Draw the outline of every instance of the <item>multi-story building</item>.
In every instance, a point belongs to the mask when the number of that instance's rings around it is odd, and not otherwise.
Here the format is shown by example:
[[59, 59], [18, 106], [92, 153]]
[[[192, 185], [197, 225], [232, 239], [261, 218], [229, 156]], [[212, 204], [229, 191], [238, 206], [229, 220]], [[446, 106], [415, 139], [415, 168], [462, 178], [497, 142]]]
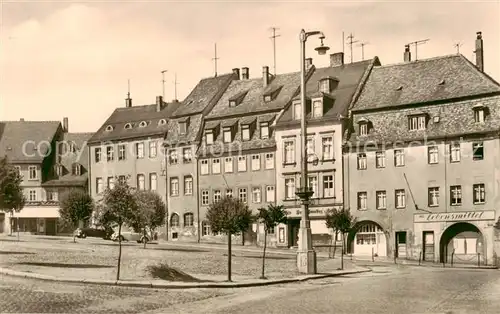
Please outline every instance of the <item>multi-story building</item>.
[[[198, 160], [200, 217], [204, 217], [209, 205], [225, 196], [231, 196], [239, 198], [248, 204], [250, 209], [256, 214], [259, 207], [264, 207], [271, 203], [276, 203], [276, 176], [275, 172], [276, 164], [275, 158], [276, 144], [274, 137], [274, 123], [277, 117], [298, 93], [300, 82], [300, 73], [281, 74], [275, 76], [270, 74], [267, 66], [264, 66], [261, 78], [249, 78], [249, 68], [241, 68], [241, 79], [234, 80], [205, 119], [203, 130], [203, 137], [197, 156]], [[257, 234], [264, 231], [255, 224], [252, 229], [245, 233], [242, 242], [258, 242]], [[202, 221], [204, 235], [210, 239], [212, 234], [208, 221]], [[276, 243], [275, 230], [270, 230], [270, 241]], [[239, 78], [239, 69], [234, 70]]]
[[168, 205], [167, 203], [169, 222], [169, 240], [200, 240], [201, 235], [207, 235], [207, 228], [201, 228], [199, 216], [200, 205], [198, 198], [198, 174], [196, 154], [202, 134], [203, 117], [212, 109], [235, 76], [235, 74], [226, 74], [201, 80], [170, 118], [164, 143], [167, 155], [166, 164], [166, 173], [168, 185]]
[[498, 206], [499, 174], [500, 86], [483, 71], [483, 36], [478, 32], [476, 42], [476, 66], [460, 54], [412, 61], [408, 46], [404, 55], [405, 63], [374, 67], [351, 113], [353, 124], [345, 146], [345, 199], [359, 223], [348, 239], [350, 249], [356, 255], [367, 254], [445, 262], [450, 262], [452, 254], [455, 263], [470, 261], [492, 264], [498, 242], [494, 225], [499, 213]]
[[[325, 222], [326, 213], [328, 209], [343, 206], [342, 144], [343, 134], [348, 124], [346, 118], [349, 107], [358, 95], [372, 68], [376, 65], [380, 65], [378, 58], [344, 65], [344, 55], [341, 51], [330, 55], [330, 66], [316, 69], [306, 83], [307, 129], [307, 137], [308, 185], [314, 192], [309, 207], [309, 215], [311, 219], [311, 229], [313, 236], [313, 245], [323, 244], [330, 241], [330, 235], [331, 231], [327, 229]], [[290, 246], [297, 246], [301, 214], [301, 201], [295, 194], [296, 188], [300, 187], [301, 179], [301, 159], [303, 153], [301, 149], [301, 123], [302, 109], [300, 97], [296, 97], [278, 121], [275, 128], [277, 148], [276, 155], [276, 165], [277, 201], [285, 206], [288, 213], [288, 224], [278, 226], [279, 245]]]
[[26, 203], [23, 209], [12, 216], [0, 213], [0, 232], [16, 231], [51, 235], [73, 231], [71, 230], [64, 230], [59, 222], [59, 196], [70, 189], [86, 189], [88, 166], [86, 152], [86, 142], [91, 135], [90, 133], [68, 133], [68, 119], [64, 117], [62, 126], [58, 121], [15, 121], [0, 122], [0, 155], [7, 157], [9, 162], [15, 166], [21, 174], [23, 178], [22, 186], [26, 197]]
[[[163, 173], [162, 161], [164, 157], [162, 146], [163, 141], [168, 125], [168, 118], [178, 108], [180, 103], [176, 100], [170, 103], [163, 102], [162, 96], [157, 96], [155, 104], [150, 105], [132, 106], [132, 99], [127, 98], [125, 107], [115, 109], [111, 115], [88, 142], [90, 171], [89, 180], [89, 191], [94, 199], [99, 199], [106, 187], [113, 187], [115, 178], [127, 180], [131, 186], [141, 190], [149, 190], [156, 191], [166, 203], [166, 180]], [[159, 236], [165, 236], [165, 231], [163, 227], [158, 231]]]

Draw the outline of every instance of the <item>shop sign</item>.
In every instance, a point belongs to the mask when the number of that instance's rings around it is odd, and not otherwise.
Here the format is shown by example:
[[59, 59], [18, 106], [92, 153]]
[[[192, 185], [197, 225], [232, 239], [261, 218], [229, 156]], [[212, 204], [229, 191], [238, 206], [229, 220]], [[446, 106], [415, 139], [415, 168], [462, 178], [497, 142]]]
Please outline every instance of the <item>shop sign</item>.
[[[320, 208], [309, 208], [309, 216], [312, 217], [325, 217], [327, 212], [331, 207], [322, 207]], [[301, 208], [299, 209], [290, 209], [286, 210], [287, 212], [288, 217], [291, 217], [296, 218], [294, 217], [300, 218], [302, 214], [302, 210]]]
[[470, 221], [493, 220], [495, 219], [495, 211], [491, 210], [492, 211], [478, 211], [456, 212], [420, 214], [414, 214], [414, 223], [439, 222], [451, 222]]

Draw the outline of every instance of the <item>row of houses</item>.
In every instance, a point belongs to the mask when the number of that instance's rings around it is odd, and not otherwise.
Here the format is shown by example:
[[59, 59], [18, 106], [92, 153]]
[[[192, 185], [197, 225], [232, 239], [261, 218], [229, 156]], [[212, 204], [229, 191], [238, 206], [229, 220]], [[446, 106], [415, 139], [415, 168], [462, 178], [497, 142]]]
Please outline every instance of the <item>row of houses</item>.
[[[331, 208], [348, 207], [357, 219], [357, 226], [348, 239], [348, 250], [356, 255], [367, 254], [438, 261], [446, 261], [452, 253], [466, 261], [478, 258], [484, 263], [493, 263], [498, 246], [495, 224], [497, 220], [498, 165], [500, 120], [500, 85], [484, 72], [482, 33], [477, 32], [475, 64], [459, 54], [412, 61], [409, 48], [405, 47], [402, 64], [382, 65], [378, 57], [361, 62], [345, 63], [343, 53], [332, 53], [329, 66], [316, 69], [311, 58], [306, 59], [306, 80], [308, 184], [314, 192], [310, 212], [313, 241], [316, 245], [328, 243], [331, 234], [324, 221], [326, 211]], [[152, 105], [134, 105], [128, 96], [123, 107], [117, 108], [94, 134], [68, 134], [67, 122], [1, 122], [6, 130], [0, 129], [0, 153], [15, 157], [22, 147], [19, 141], [32, 140], [38, 147], [45, 140], [60, 153], [70, 151], [62, 161], [57, 153], [40, 160], [10, 158], [22, 167], [29, 204], [18, 216], [27, 217], [25, 225], [35, 224], [32, 216], [50, 212], [44, 205], [53, 206], [52, 189], [83, 186], [98, 200], [106, 187], [112, 187], [116, 177], [127, 178], [132, 186], [158, 192], [167, 203], [168, 218], [159, 236], [173, 241], [224, 241], [223, 235], [213, 233], [205, 215], [210, 204], [225, 196], [239, 197], [254, 211], [268, 204], [283, 204], [288, 212], [288, 222], [269, 231], [268, 240], [272, 246], [296, 247], [301, 210], [295, 190], [302, 180], [300, 170], [301, 151], [300, 144], [300, 72], [272, 75], [266, 65], [258, 76], [251, 77], [249, 68], [233, 69], [231, 73], [202, 79], [184, 100], [167, 102], [160, 95]], [[264, 228], [255, 224], [240, 238], [243, 243], [262, 244]], [[49, 222], [55, 215], [37, 219], [37, 232], [49, 232]], [[51, 126], [46, 134], [30, 129], [38, 124]], [[23, 129], [13, 142], [9, 134], [15, 126]], [[61, 139], [70, 142], [66, 150], [57, 147], [54, 143]], [[30, 180], [33, 167], [37, 167], [37, 182]]]

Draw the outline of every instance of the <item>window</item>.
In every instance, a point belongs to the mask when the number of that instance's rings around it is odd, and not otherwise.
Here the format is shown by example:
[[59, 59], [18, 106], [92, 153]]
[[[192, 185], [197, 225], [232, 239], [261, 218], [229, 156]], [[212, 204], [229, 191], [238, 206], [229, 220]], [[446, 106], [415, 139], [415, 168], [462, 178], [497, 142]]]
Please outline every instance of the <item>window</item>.
[[127, 182], [127, 180], [126, 176], [122, 175], [121, 175], [118, 177], [119, 183], [123, 184]]
[[156, 158], [157, 154], [157, 142], [155, 141], [150, 141], [149, 144], [149, 157], [152, 158]]
[[322, 140], [322, 158], [324, 161], [327, 160], [333, 160], [334, 156], [333, 151], [333, 137], [323, 137]]
[[401, 167], [405, 165], [405, 157], [404, 150], [402, 149], [395, 149], [394, 152], [394, 165], [397, 167]]
[[170, 178], [170, 195], [173, 196], [178, 196], [179, 194], [179, 181], [177, 177], [174, 177]]
[[56, 191], [48, 191], [47, 194], [47, 200], [50, 201], [58, 201], [58, 192]]
[[94, 156], [96, 164], [97, 163], [101, 161], [102, 159], [102, 151], [100, 147], [96, 147], [94, 151]]
[[245, 188], [240, 188], [238, 193], [239, 197], [239, 198], [243, 203], [247, 203], [247, 189]]
[[450, 189], [450, 205], [455, 206], [461, 205], [462, 203], [462, 192], [460, 184], [455, 186], [451, 186]]
[[103, 192], [103, 179], [101, 178], [96, 178], [96, 194], [99, 194]]
[[246, 160], [246, 156], [238, 156], [238, 170], [239, 172], [243, 172], [246, 171], [246, 165], [247, 167]]
[[253, 187], [252, 190], [252, 199], [253, 203], [261, 203], [261, 188], [259, 187]]
[[161, 126], [166, 124], [166, 119], [162, 119], [158, 121], [158, 125]]
[[261, 139], [268, 139], [269, 137], [269, 126], [267, 122], [263, 123], [261, 123], [260, 131]]
[[109, 189], [113, 189], [115, 185], [115, 182], [114, 177], [108, 177], [107, 180], [107, 186]]
[[288, 178], [286, 179], [285, 180], [285, 199], [289, 200], [295, 198], [295, 179], [293, 178]]
[[207, 175], [209, 173], [208, 160], [209, 159], [203, 159], [205, 160], [201, 160], [201, 165], [200, 170], [202, 175]]
[[315, 154], [315, 150], [314, 139], [313, 137], [309, 137], [306, 142], [307, 154], [307, 160], [308, 162], [312, 162], [314, 160]]
[[453, 143], [451, 144], [450, 145], [450, 162], [459, 162], [461, 159], [461, 150], [460, 143]]
[[157, 174], [155, 173], [150, 173], [149, 178], [149, 180], [150, 190], [155, 191], [157, 190]]
[[217, 174], [221, 172], [220, 160], [219, 158], [216, 158], [212, 159], [212, 172], [213, 174]]
[[193, 177], [189, 175], [184, 177], [184, 194], [187, 195], [192, 195], [193, 193]]
[[476, 123], [480, 123], [484, 122], [485, 117], [484, 110], [484, 109], [480, 108], [482, 109], [478, 109], [474, 110], [474, 120]]
[[136, 143], [136, 155], [137, 159], [141, 159], [144, 158], [144, 143]]
[[485, 203], [485, 184], [474, 184], [473, 187], [473, 200], [474, 204], [481, 204]]
[[187, 133], [187, 122], [180, 122], [179, 124], [180, 134], [183, 135]]
[[323, 78], [325, 79], [321, 79], [319, 83], [319, 88], [320, 92], [325, 93], [329, 93], [331, 92], [330, 87], [330, 81], [332, 81], [328, 78]]
[[398, 189], [400, 190], [395, 190], [395, 204], [397, 209], [405, 208], [406, 204], [405, 194], [405, 190], [403, 189]]
[[169, 163], [173, 165], [178, 163], [178, 154], [177, 150], [173, 149], [169, 151]]
[[37, 201], [37, 195], [36, 190], [30, 190], [29, 193], [29, 201]]
[[476, 142], [474, 143], [473, 144], [473, 160], [483, 160], [484, 158], [484, 147], [483, 142]]
[[232, 173], [233, 171], [233, 158], [231, 157], [226, 157], [224, 161], [224, 172], [227, 173]]
[[424, 130], [426, 127], [426, 116], [422, 115], [418, 116], [413, 116], [409, 117], [408, 124], [408, 128], [410, 131], [417, 130]]
[[219, 190], [214, 190], [213, 197], [213, 201], [216, 202], [220, 201], [221, 199], [221, 191]]
[[323, 178], [323, 197], [334, 197], [334, 180], [333, 175], [324, 175]]
[[376, 205], [377, 209], [386, 209], [387, 204], [386, 201], [387, 197], [386, 195], [386, 191], [377, 191], [376, 194]]
[[255, 171], [260, 170], [260, 155], [252, 155], [252, 159], [251, 166], [252, 171]]
[[368, 133], [368, 124], [366, 123], [360, 123], [359, 127], [359, 131], [360, 135], [367, 135]]
[[29, 166], [29, 180], [36, 180], [38, 177], [37, 166]]
[[284, 155], [285, 153], [284, 159], [284, 163], [287, 164], [291, 164], [295, 163], [295, 153], [294, 149], [295, 147], [295, 143], [293, 140], [289, 140], [284, 142]]
[[367, 169], [367, 165], [366, 154], [364, 153], [359, 153], [357, 157], [358, 170], [362, 170]]
[[300, 120], [301, 118], [302, 112], [301, 107], [302, 107], [300, 102], [298, 102], [294, 104], [294, 108], [293, 115], [295, 120]]
[[183, 151], [183, 163], [191, 163], [192, 161], [192, 152], [191, 148], [183, 148], [182, 153]]
[[358, 206], [358, 210], [366, 210], [367, 208], [367, 192], [358, 192], [357, 197]]
[[209, 191], [207, 190], [202, 190], [202, 197], [201, 202], [202, 204], [200, 205], [205, 205], [203, 206], [209, 205]]
[[184, 227], [192, 227], [194, 223], [194, 217], [193, 213], [187, 213], [185, 214], [184, 215]]
[[431, 206], [439, 206], [439, 187], [432, 187], [428, 189], [428, 205]]
[[207, 236], [211, 234], [211, 229], [210, 225], [207, 221], [203, 221], [202, 224], [202, 236]]
[[265, 169], [274, 169], [274, 153], [266, 153], [265, 156]]
[[267, 231], [267, 234], [275, 234], [275, 228], [274, 227], [270, 227]]
[[233, 197], [233, 190], [231, 189], [226, 189], [226, 197], [231, 198]]
[[242, 141], [243, 139], [245, 141], [250, 140], [250, 132], [249, 125], [242, 125]]
[[213, 144], [214, 140], [214, 136], [212, 131], [207, 131], [205, 136], [206, 140], [206, 144], [209, 145]]
[[229, 128], [224, 128], [223, 135], [224, 144], [225, 143], [231, 143], [232, 139], [232, 135], [231, 128], [227, 127]]
[[171, 215], [171, 218], [170, 223], [171, 227], [179, 227], [180, 223], [179, 225], [179, 215], [175, 213]]
[[113, 161], [114, 159], [114, 148], [112, 146], [108, 146], [107, 148], [106, 146], [107, 158], [108, 163], [109, 161]]
[[321, 117], [323, 113], [322, 110], [322, 101], [320, 100], [318, 101], [314, 101], [313, 104], [313, 117], [318, 118], [316, 117]]
[[376, 168], [385, 168], [385, 160], [386, 160], [385, 156], [385, 152], [381, 151], [380, 152], [376, 152]]
[[[21, 166], [14, 166], [15, 170], [16, 170], [17, 174], [21, 175]], [[61, 172], [63, 171], [59, 171], [58, 175], [60, 175], [63, 173]], [[62, 170], [61, 167], [63, 166], [58, 166], [60, 170], [61, 169]]]
[[124, 144], [120, 144], [119, 146], [118, 144], [118, 160], [125, 160], [126, 158], [126, 148]]
[[81, 175], [82, 170], [82, 166], [79, 164], [73, 164], [72, 167], [72, 175], [79, 176]]
[[436, 146], [429, 146], [428, 149], [428, 163], [431, 164], [437, 164], [438, 162], [438, 156], [439, 158], [438, 151], [438, 147]]
[[126, 129], [131, 129], [132, 128], [132, 124], [131, 123], [127, 123], [124, 127]]
[[145, 190], [145, 176], [142, 174], [138, 174], [137, 177], [137, 186], [138, 190]]
[[266, 202], [275, 202], [275, 190], [274, 186], [267, 186], [266, 189]]
[[309, 176], [308, 179], [308, 187], [312, 189], [313, 193], [311, 197], [311, 198], [318, 197], [319, 197], [318, 190], [318, 180], [317, 176]]

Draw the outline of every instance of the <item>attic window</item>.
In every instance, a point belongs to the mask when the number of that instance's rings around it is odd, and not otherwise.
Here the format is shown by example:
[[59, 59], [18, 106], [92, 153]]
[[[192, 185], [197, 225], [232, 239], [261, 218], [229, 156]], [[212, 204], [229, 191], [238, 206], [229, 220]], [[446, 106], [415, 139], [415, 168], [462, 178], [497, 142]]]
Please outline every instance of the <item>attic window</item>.
[[423, 114], [419, 114], [417, 115], [413, 115], [408, 117], [408, 129], [411, 131], [420, 130], [424, 130], [426, 129], [427, 121], [427, 115]]
[[268, 95], [264, 95], [264, 102], [271, 102], [272, 100], [272, 95], [270, 94], [266, 94]]
[[267, 122], [262, 122], [260, 128], [260, 133], [261, 139], [269, 139], [269, 123]]
[[224, 143], [231, 143], [232, 141], [232, 132], [231, 127], [224, 127], [223, 132], [223, 139]]
[[113, 129], [114, 129], [112, 125], [108, 125], [106, 128], [106, 131], [110, 132], [108, 131], [113, 131]]
[[186, 134], [187, 130], [187, 122], [179, 122], [179, 130], [180, 134]]
[[403, 86], [401, 85], [396, 88], [397, 91], [401, 91], [403, 88]]
[[300, 120], [301, 118], [302, 113], [301, 102], [297, 102], [293, 104], [293, 119], [296, 120]]
[[247, 124], [243, 125], [242, 126], [242, 131], [241, 129], [242, 135], [242, 139], [243, 141], [247, 141], [250, 140], [250, 126]]
[[321, 100], [315, 100], [313, 103], [313, 109], [312, 113], [313, 118], [315, 118], [322, 117], [323, 113], [323, 101]]
[[276, 98], [281, 90], [283, 86], [278, 86], [280, 87], [276, 88], [275, 89], [264, 94], [264, 102], [270, 102], [276, 99]]
[[359, 128], [359, 135], [361, 136], [368, 135], [369, 131], [369, 127], [370, 121], [365, 118], [361, 118], [358, 122]]
[[61, 165], [55, 165], [55, 171], [57, 175], [58, 177], [59, 175], [59, 177], [63, 175], [63, 166]]
[[81, 175], [81, 165], [79, 164], [73, 164], [72, 169], [72, 175], [79, 176]]
[[322, 79], [319, 81], [319, 90], [320, 92], [329, 94], [330, 93], [335, 89], [336, 85], [338, 85], [338, 80], [331, 77], [327, 77]]
[[485, 122], [485, 118], [487, 114], [487, 109], [484, 105], [480, 104], [478, 104], [472, 107], [472, 108], [474, 111], [474, 121], [477, 123], [483, 123]]
[[207, 145], [210, 145], [214, 143], [214, 134], [213, 129], [210, 129], [205, 131], [205, 140]]
[[235, 107], [239, 105], [243, 101], [245, 97], [248, 92], [247, 90], [236, 95], [229, 99], [229, 107]]
[[127, 123], [124, 127], [126, 129], [131, 129], [132, 128], [132, 124], [131, 123]]
[[444, 85], [445, 84], [445, 80], [444, 79], [440, 81], [438, 85]]
[[161, 119], [160, 121], [159, 119], [158, 125], [161, 126], [166, 124], [166, 120], [165, 119]]
[[147, 126], [147, 122], [146, 121], [142, 121], [141, 123], [140, 121], [139, 127], [146, 127]]

